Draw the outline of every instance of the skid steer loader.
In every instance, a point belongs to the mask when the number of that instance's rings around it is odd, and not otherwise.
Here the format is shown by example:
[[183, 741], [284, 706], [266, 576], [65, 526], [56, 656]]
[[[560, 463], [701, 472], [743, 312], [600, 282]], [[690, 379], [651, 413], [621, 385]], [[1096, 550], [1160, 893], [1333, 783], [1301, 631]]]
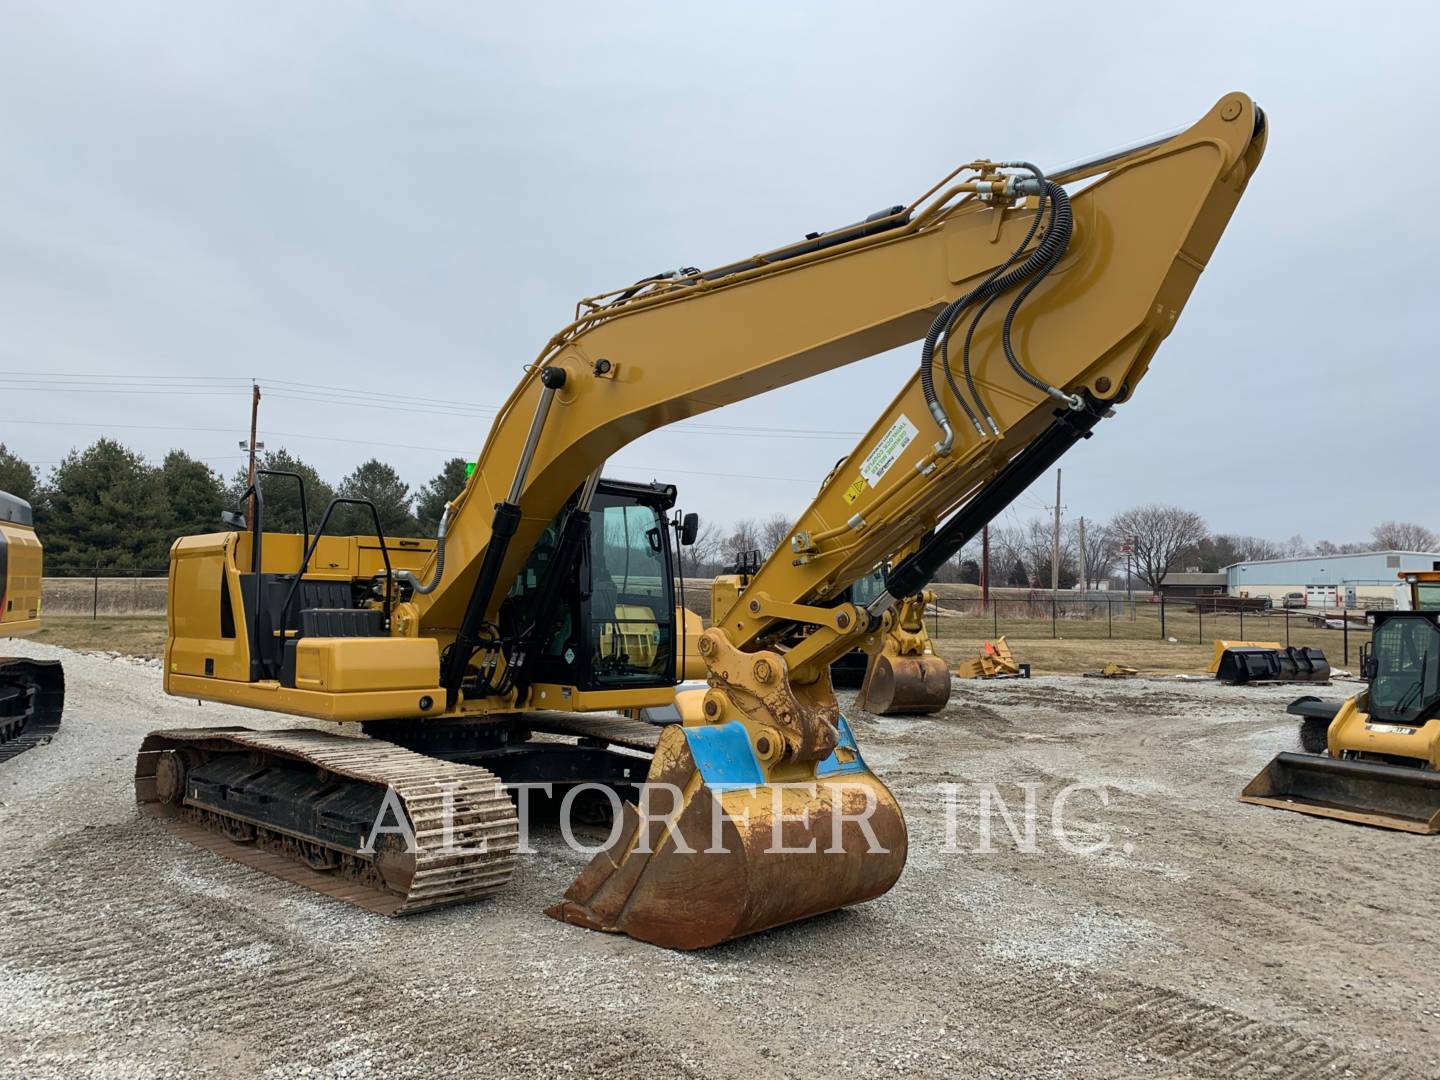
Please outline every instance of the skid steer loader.
[[1343, 703], [1326, 703], [1310, 696], [1293, 702], [1288, 711], [1302, 718], [1301, 745], [1315, 746], [1323, 726], [1323, 753], [1280, 753], [1246, 786], [1240, 797], [1243, 802], [1415, 833], [1440, 833], [1440, 662], [1440, 595], [1420, 596], [1420, 585], [1440, 585], [1440, 573], [1423, 580], [1410, 574], [1413, 611], [1374, 611], [1372, 641], [1362, 648], [1361, 669], [1367, 688]]

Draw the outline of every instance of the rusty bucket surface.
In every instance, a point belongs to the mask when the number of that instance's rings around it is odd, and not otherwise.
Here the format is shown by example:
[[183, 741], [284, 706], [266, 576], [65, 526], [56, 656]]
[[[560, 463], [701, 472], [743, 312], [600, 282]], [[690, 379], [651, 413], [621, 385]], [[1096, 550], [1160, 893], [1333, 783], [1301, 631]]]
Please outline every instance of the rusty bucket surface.
[[[897, 881], [907, 857], [907, 834], [902, 814], [890, 791], [864, 765], [848, 725], [841, 719], [838, 749], [809, 778], [770, 784], [741, 723], [666, 728], [647, 779], [648, 819], [629, 803], [611, 842], [570, 885], [563, 901], [546, 910], [554, 918], [591, 929], [622, 933], [669, 949], [698, 949], [878, 897]], [[678, 815], [668, 800], [674, 788], [682, 794]]]
[[946, 662], [935, 654], [893, 655], [888, 652], [881, 652], [870, 657], [856, 705], [860, 708], [875, 715], [922, 715], [938, 712], [948, 704], [951, 691], [950, 673]]

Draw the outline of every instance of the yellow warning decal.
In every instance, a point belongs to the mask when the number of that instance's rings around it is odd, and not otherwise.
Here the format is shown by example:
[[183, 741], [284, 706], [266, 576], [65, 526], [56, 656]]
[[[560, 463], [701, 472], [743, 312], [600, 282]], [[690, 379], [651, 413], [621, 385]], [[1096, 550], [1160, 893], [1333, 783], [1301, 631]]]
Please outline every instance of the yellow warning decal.
[[863, 476], [858, 478], [844, 491], [843, 495], [844, 501], [848, 504], [853, 505], [868, 486], [867, 480]]

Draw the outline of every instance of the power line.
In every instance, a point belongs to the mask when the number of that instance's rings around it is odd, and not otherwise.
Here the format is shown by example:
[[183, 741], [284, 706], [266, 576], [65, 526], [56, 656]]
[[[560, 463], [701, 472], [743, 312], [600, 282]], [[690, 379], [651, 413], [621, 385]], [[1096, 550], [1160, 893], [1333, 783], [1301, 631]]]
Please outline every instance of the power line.
[[[779, 482], [813, 484], [818, 482], [810, 478], [723, 473], [665, 467], [660, 469], [650, 466], [611, 461], [606, 467], [648, 472], [655, 476], [673, 474], [753, 480], [770, 480]], [[234, 429], [226, 428], [120, 424], [103, 425], [113, 429], [175, 431], [214, 433], [232, 433]], [[282, 438], [293, 438], [359, 445], [373, 447], [373, 440], [352, 439], [272, 430], [267, 430], [267, 435]], [[385, 446], [401, 449], [409, 449], [466, 457], [467, 452], [453, 448], [391, 443]], [[61, 426], [97, 426], [80, 422], [17, 420], [6, 423]]]
[[[730, 437], [813, 440], [819, 438], [851, 440], [858, 437], [858, 433], [803, 429], [689, 424], [681, 421], [651, 433], [685, 435], [694, 434]], [[348, 400], [271, 390], [266, 396], [272, 399], [367, 408], [390, 412], [453, 417], [459, 419], [492, 419], [494, 414], [453, 410], [442, 406], [422, 408], [396, 404], [385, 400]], [[0, 382], [0, 389], [16, 392], [60, 393], [64, 392], [102, 394], [106, 396], [124, 395], [195, 397], [238, 397], [240, 388], [230, 391], [198, 390], [162, 390], [103, 388], [86, 389], [71, 387], [46, 388], [34, 387], [16, 387]], [[102, 427], [116, 426], [97, 422], [89, 426]]]

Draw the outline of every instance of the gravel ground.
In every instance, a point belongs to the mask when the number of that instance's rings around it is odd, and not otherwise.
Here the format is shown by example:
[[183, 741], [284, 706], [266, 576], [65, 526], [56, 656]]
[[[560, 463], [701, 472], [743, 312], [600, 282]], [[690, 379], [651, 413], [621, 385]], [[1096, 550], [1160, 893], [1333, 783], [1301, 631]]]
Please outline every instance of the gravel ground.
[[[1231, 689], [1205, 681], [1052, 679], [958, 684], [949, 711], [927, 720], [853, 717], [863, 751], [900, 797], [911, 828], [911, 860], [897, 888], [870, 904], [696, 954], [678, 954], [559, 924], [541, 915], [585, 860], [543, 832], [506, 892], [491, 901], [395, 921], [371, 916], [184, 845], [133, 809], [132, 755], [150, 727], [234, 723], [287, 726], [265, 715], [165, 698], [156, 663], [7, 642], [7, 652], [64, 659], [70, 698], [60, 736], [0, 767], [0, 827], [7, 856], [0, 877], [0, 1061], [7, 1075], [31, 1077], [359, 1076], [657, 1076], [1305, 1077], [1440, 1076], [1440, 977], [1433, 962], [1436, 841], [1240, 805], [1233, 796], [1275, 751], [1293, 747], [1295, 730], [1282, 711], [1294, 688]], [[997, 817], [991, 852], [980, 852], [979, 785], [988, 782], [1017, 810], [1032, 782], [1040, 811], [1036, 851], [1021, 851]], [[1077, 791], [1066, 810], [1071, 846], [1108, 834], [1109, 844], [1087, 855], [1065, 850], [1051, 831], [1054, 796], [1071, 783], [1107, 784], [1108, 807], [1090, 790]], [[955, 784], [955, 852], [947, 852], [944, 784]]]

